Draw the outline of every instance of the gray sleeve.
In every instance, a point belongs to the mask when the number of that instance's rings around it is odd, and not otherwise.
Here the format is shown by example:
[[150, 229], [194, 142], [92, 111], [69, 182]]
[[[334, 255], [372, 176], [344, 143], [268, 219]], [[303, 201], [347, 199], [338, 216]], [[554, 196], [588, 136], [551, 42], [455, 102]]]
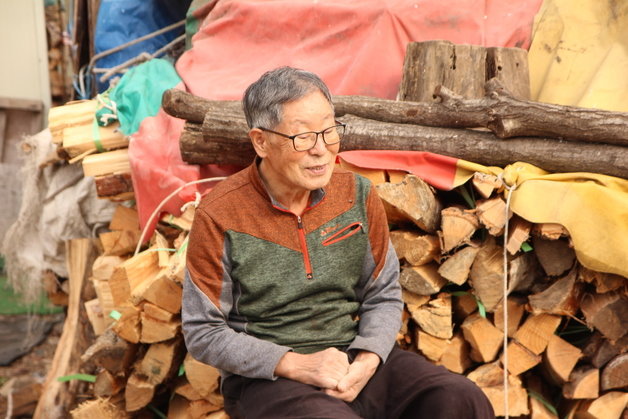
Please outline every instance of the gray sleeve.
[[236, 331], [227, 324], [226, 317], [228, 313], [221, 312], [190, 278], [187, 270], [183, 287], [182, 316], [182, 325], [185, 342], [189, 352], [196, 359], [226, 372], [252, 378], [260, 378], [273, 380], [277, 378], [274, 374], [275, 367], [281, 358], [290, 348], [259, 339], [245, 333]]
[[358, 334], [350, 346], [349, 350], [365, 350], [377, 354], [384, 363], [394, 345], [396, 338], [401, 326], [401, 318], [403, 307], [401, 296], [401, 288], [398, 281], [399, 275], [399, 262], [392, 244], [389, 240], [384, 266], [377, 277], [373, 277], [373, 268], [375, 264], [372, 258], [366, 261], [365, 268], [360, 286], [356, 291], [361, 302], [359, 313], [359, 329]]

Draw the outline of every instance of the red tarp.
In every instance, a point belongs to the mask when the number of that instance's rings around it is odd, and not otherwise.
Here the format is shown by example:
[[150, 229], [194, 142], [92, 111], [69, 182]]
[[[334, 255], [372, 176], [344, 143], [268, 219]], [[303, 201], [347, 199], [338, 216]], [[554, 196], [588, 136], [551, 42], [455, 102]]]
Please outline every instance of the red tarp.
[[[508, 2], [500, 0], [452, 0], [445, 2], [434, 0], [320, 0], [295, 2], [287, 0], [263, 1], [224, 0], [210, 3], [204, 10], [208, 13], [193, 41], [193, 47], [180, 58], [176, 67], [188, 92], [210, 99], [240, 99], [246, 87], [265, 71], [284, 65], [315, 71], [328, 85], [333, 95], [364, 95], [394, 99], [398, 90], [407, 42], [444, 39], [455, 43], [529, 48], [533, 19], [543, 0]], [[188, 166], [182, 162], [178, 148], [178, 138], [184, 122], [170, 117], [162, 111], [156, 117], [145, 120], [129, 146], [135, 193], [142, 226], [146, 224], [151, 213], [166, 196], [184, 183], [204, 177], [222, 175], [233, 172], [234, 168]], [[192, 186], [185, 189], [164, 206], [163, 210], [177, 215], [182, 204], [194, 198], [194, 192], [205, 188]]]

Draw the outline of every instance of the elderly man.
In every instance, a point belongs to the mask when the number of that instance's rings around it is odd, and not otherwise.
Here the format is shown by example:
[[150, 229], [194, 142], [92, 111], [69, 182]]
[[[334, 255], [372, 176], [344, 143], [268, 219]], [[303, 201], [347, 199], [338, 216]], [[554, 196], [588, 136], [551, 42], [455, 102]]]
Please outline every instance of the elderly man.
[[394, 346], [402, 311], [398, 261], [389, 239], [386, 216], [374, 187], [364, 178], [333, 166], [346, 128], [336, 120], [329, 90], [314, 73], [283, 67], [266, 73], [246, 90], [243, 101], [251, 142], [258, 156], [252, 165], [216, 186], [202, 201], [197, 209], [189, 241], [182, 313], [184, 335], [188, 351], [197, 359], [221, 369], [226, 412], [233, 418], [492, 418], [493, 410], [481, 391], [467, 379], [433, 365], [420, 356]]

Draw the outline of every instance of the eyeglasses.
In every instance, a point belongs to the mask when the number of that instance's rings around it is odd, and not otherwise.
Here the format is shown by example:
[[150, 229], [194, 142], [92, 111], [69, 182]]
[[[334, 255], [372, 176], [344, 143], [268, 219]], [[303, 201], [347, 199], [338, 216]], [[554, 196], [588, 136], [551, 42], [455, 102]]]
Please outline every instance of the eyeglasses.
[[319, 135], [321, 135], [323, 140], [326, 145], [331, 145], [339, 143], [342, 139], [345, 132], [346, 124], [336, 121], [337, 125], [330, 127], [318, 132], [310, 131], [312, 132], [306, 132], [294, 135], [288, 135], [258, 126], [258, 129], [278, 135], [292, 140], [295, 151], [307, 151], [315, 147]]

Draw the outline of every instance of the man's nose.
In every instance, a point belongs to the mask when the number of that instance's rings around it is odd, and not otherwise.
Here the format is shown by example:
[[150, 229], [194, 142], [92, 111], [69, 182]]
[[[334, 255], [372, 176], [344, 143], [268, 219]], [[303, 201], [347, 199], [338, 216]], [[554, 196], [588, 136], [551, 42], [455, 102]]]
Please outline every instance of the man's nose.
[[318, 132], [314, 146], [309, 150], [312, 154], [320, 155], [326, 153], [327, 151], [327, 146], [323, 139], [323, 134]]

